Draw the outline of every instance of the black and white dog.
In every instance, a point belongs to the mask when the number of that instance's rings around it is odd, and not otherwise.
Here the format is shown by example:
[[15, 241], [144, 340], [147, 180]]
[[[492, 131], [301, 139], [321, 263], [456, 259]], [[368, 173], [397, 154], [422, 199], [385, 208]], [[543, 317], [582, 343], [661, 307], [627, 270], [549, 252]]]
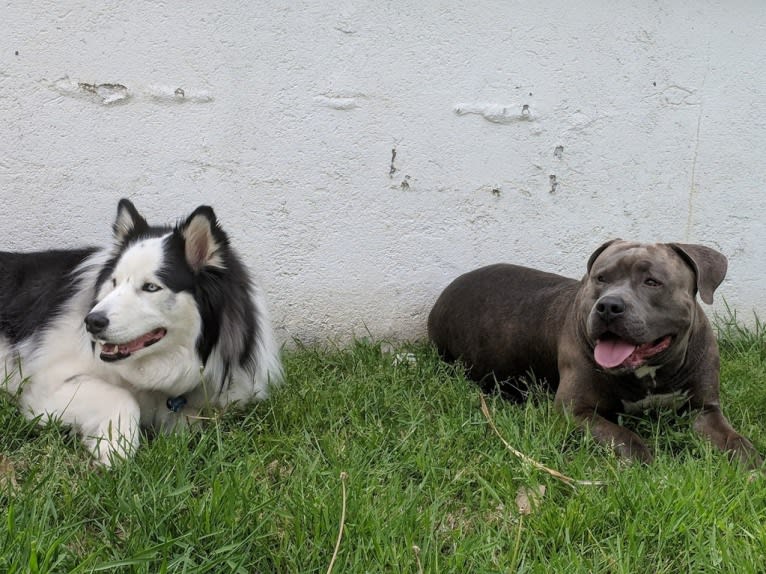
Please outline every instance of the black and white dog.
[[206, 406], [219, 407], [236, 401], [241, 404], [266, 397], [270, 386], [281, 381], [282, 369], [262, 293], [253, 283], [209, 206], [199, 206], [188, 218], [174, 227], [149, 225], [129, 200], [121, 199], [113, 227], [115, 244], [109, 247], [24, 253], [0, 252], [0, 358], [5, 368], [5, 389], [16, 395], [27, 417], [52, 417], [74, 428], [100, 463], [110, 464], [111, 455], [128, 456], [138, 447], [140, 427], [168, 432]]

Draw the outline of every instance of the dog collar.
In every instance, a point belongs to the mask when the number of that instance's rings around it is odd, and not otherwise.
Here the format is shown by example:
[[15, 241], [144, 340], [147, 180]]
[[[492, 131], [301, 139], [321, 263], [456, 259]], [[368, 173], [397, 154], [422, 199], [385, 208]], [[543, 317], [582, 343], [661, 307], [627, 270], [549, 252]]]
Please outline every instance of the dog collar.
[[182, 395], [175, 397], [168, 397], [166, 404], [167, 408], [172, 412], [177, 413], [186, 405], [187, 401], [186, 397]]

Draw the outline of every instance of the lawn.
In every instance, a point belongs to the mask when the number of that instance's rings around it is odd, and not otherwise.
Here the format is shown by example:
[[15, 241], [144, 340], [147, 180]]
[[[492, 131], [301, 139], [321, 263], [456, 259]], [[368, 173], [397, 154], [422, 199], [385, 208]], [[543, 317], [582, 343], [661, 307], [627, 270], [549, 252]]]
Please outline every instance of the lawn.
[[[270, 400], [241, 412], [223, 412], [199, 431], [144, 440], [136, 457], [107, 471], [92, 464], [85, 450], [57, 424], [41, 426], [25, 421], [7, 397], [0, 399], [0, 572], [180, 572], [305, 573], [344, 572], [547, 572], [730, 572], [739, 574], [766, 571], [766, 477], [742, 471], [692, 433], [692, 416], [663, 413], [626, 422], [648, 441], [657, 458], [650, 466], [624, 464], [553, 410], [551, 397], [538, 391], [522, 406], [487, 396], [488, 411], [504, 440], [533, 460], [575, 479], [603, 482], [599, 485], [570, 486], [511, 453], [485, 419], [477, 389], [455, 367], [441, 363], [431, 347], [422, 343], [395, 346], [361, 340], [347, 348], [298, 348], [285, 353], [286, 383]], [[766, 336], [759, 325], [749, 332], [728, 321], [721, 328], [723, 407], [734, 426], [766, 454]]]

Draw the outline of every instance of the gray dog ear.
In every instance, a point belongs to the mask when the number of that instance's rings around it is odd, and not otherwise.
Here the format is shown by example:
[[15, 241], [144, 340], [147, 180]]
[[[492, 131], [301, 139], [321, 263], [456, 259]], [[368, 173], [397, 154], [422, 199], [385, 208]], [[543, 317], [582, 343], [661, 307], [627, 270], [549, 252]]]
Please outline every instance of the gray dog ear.
[[594, 263], [601, 253], [607, 248], [611, 245], [622, 240], [618, 238], [619, 239], [613, 239], [604, 243], [593, 252], [588, 261], [587, 266], [587, 272], [589, 273]]
[[693, 244], [670, 243], [669, 246], [685, 260], [695, 272], [697, 289], [703, 302], [713, 304], [713, 294], [725, 277], [728, 265], [727, 258], [718, 251], [701, 245]]

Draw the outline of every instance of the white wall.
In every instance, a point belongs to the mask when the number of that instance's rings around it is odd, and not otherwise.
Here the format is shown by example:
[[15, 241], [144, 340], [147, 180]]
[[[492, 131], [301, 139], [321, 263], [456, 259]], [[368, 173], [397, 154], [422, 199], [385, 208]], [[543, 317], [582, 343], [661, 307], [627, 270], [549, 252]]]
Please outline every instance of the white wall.
[[761, 1], [633, 2], [566, 0], [543, 2], [482, 1], [354, 2], [100, 2], [79, 0], [6, 3], [0, 10], [0, 225], [2, 249], [31, 249], [106, 241], [119, 196], [131, 197], [153, 222], [173, 221], [200, 203], [212, 203], [240, 250], [268, 288], [275, 325], [282, 340], [348, 339], [351, 334], [406, 338], [422, 336], [428, 311], [441, 289], [458, 274], [482, 264], [506, 259], [580, 277], [589, 252], [607, 238], [701, 242], [718, 248], [730, 257], [730, 273], [719, 293], [744, 316], [765, 311], [766, 196], [762, 190], [766, 141], [766, 12]]

